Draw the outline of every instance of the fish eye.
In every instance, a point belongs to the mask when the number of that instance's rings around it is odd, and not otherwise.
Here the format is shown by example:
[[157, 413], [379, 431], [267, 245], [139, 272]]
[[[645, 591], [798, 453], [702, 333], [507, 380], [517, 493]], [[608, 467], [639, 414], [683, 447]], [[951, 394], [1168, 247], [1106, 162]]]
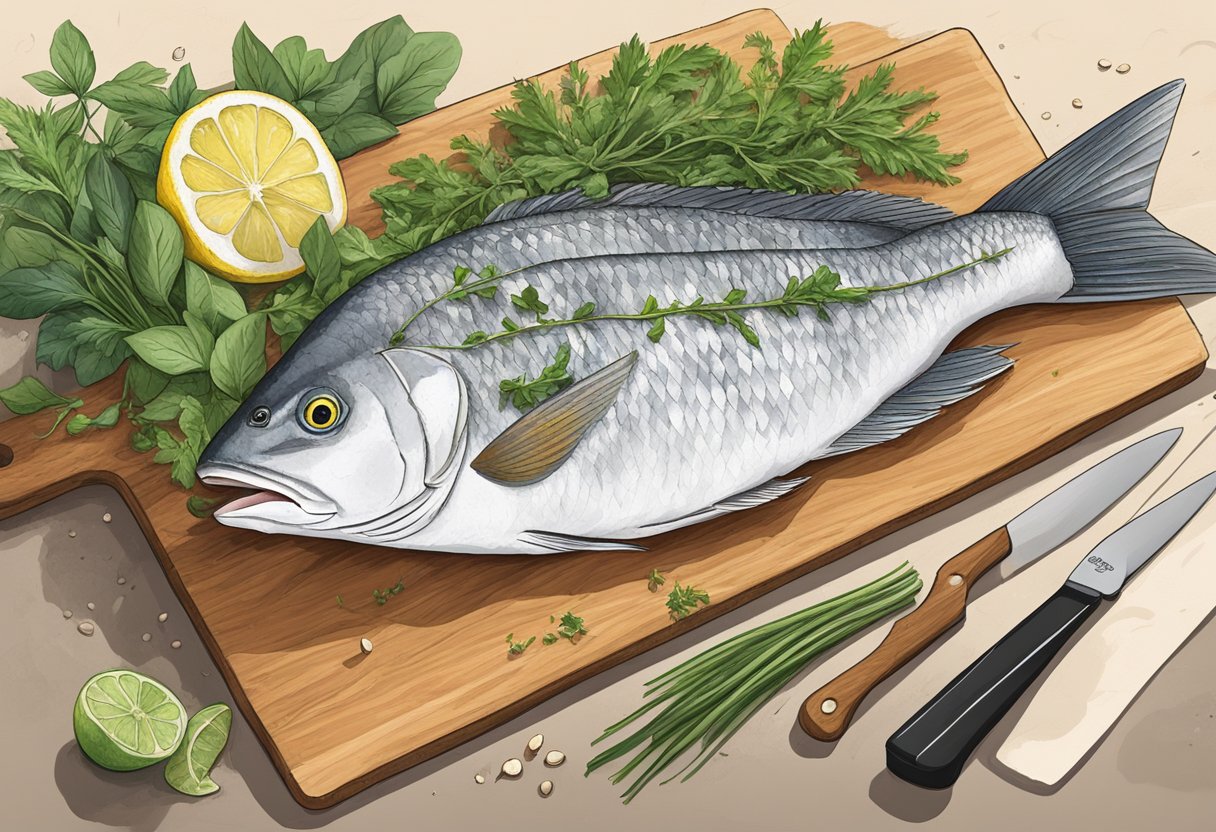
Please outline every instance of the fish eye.
[[264, 427], [268, 425], [271, 417], [271, 412], [269, 408], [264, 406], [260, 406], [253, 409], [248, 418], [248, 424], [253, 427]]
[[327, 389], [316, 389], [302, 397], [298, 415], [299, 421], [306, 430], [313, 433], [326, 433], [337, 427], [345, 415], [343, 405], [336, 393]]

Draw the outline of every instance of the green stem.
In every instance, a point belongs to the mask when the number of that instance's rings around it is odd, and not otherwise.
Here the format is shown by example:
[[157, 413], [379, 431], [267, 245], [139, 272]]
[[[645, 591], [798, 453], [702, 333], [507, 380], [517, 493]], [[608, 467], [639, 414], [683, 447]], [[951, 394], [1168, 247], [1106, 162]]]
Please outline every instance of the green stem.
[[[639, 313], [608, 313], [580, 318], [542, 321], [515, 329], [495, 333], [478, 342], [455, 345], [424, 345], [425, 349], [448, 350], [470, 350], [493, 342], [512, 338], [529, 333], [601, 321], [628, 321], [649, 322], [679, 315], [703, 316], [707, 313], [739, 313], [760, 309], [787, 308], [793, 306], [808, 306], [821, 308], [830, 301], [823, 299], [793, 300], [783, 297], [751, 302], [729, 303], [724, 302], [682, 306]], [[992, 253], [985, 253], [969, 261], [919, 279], [880, 286], [863, 287], [867, 294], [903, 290], [934, 281], [1000, 258], [1011, 251], [1011, 247]], [[424, 311], [447, 297], [450, 292], [423, 305], [394, 335], [396, 342], [400, 341], [407, 326]], [[495, 278], [506, 277], [530, 267], [522, 267]]]

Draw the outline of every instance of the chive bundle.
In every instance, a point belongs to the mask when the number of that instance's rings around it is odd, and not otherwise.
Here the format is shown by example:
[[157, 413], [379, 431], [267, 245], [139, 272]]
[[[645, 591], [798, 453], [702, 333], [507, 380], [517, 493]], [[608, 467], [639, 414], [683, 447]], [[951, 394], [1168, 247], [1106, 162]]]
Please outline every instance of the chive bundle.
[[682, 781], [694, 776], [728, 740], [754, 714], [816, 656], [874, 622], [911, 603], [923, 584], [917, 572], [906, 563], [886, 575], [851, 591], [733, 637], [649, 681], [644, 696], [654, 698], [626, 718], [606, 729], [592, 744], [601, 742], [667, 702], [659, 714], [627, 737], [588, 762], [586, 775], [648, 742], [625, 766], [611, 777], [613, 783], [620, 783], [649, 758], [654, 758], [622, 795], [625, 804], [698, 740], [702, 749], [690, 763], [662, 783], [667, 783], [687, 770]]

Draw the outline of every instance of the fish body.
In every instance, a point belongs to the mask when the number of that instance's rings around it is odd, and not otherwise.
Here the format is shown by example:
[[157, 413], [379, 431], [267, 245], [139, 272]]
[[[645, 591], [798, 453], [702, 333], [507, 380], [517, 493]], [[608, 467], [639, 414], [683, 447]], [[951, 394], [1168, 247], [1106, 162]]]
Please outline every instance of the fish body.
[[[1126, 199], [1146, 199], [1152, 176], [1116, 158], [1109, 187], [1066, 211], [1034, 202], [1047, 186], [1010, 185], [986, 210], [960, 218], [918, 201], [858, 193], [800, 198], [751, 192], [642, 186], [621, 191], [605, 205], [560, 196], [498, 211], [486, 224], [439, 242], [367, 278], [323, 312], [211, 443], [200, 462], [199, 475], [210, 482], [264, 489], [220, 508], [217, 519], [230, 525], [428, 550], [489, 553], [540, 553], [581, 548], [624, 548], [629, 541], [691, 524], [786, 493], [782, 477], [807, 461], [894, 435], [911, 426], [872, 427], [909, 384], [940, 365], [944, 349], [960, 331], [995, 311], [1029, 303], [1118, 298], [1212, 289], [1215, 270], [1207, 252], [1187, 250], [1189, 272], [1167, 271], [1148, 289], [1095, 264], [1106, 246], [1127, 245], [1122, 224], [1181, 243]], [[476, 469], [521, 415], [499, 397], [500, 380], [539, 374], [564, 344], [570, 347], [569, 373], [582, 380], [632, 354], [632, 368], [607, 409], [579, 438], [566, 459], [536, 481], [505, 482]], [[527, 334], [465, 350], [449, 350], [475, 331], [496, 332], [507, 315], [524, 325], [532, 318], [509, 300], [531, 285], [558, 319], [591, 301], [598, 312], [638, 312], [651, 294], [661, 302], [719, 299], [741, 288], [749, 301], [779, 297], [790, 276], [807, 276], [823, 265], [840, 274], [842, 286], [877, 287], [915, 283], [856, 304], [831, 304], [825, 321], [808, 308], [795, 317], [758, 309], [744, 315], [761, 343], [753, 348], [733, 329], [691, 316], [670, 316], [661, 341], [647, 341], [648, 321], [598, 321]], [[395, 349], [388, 340], [423, 305], [451, 288], [454, 269], [488, 266], [507, 273], [494, 297], [442, 302], [418, 314]], [[1139, 116], [1142, 143], [1159, 157], [1180, 87], [1111, 118]], [[993, 251], [1008, 253], [945, 277], [927, 279]], [[333, 423], [318, 431], [306, 423], [317, 403]], [[1093, 152], [1101, 137], [1060, 154]], [[1114, 213], [1095, 220], [1098, 199]]]

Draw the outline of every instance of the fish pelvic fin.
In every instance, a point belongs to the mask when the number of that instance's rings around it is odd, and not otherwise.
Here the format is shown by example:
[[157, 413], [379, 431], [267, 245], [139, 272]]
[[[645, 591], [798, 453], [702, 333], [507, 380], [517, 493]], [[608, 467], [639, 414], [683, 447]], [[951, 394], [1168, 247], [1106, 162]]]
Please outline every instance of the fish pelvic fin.
[[636, 351], [617, 360], [541, 403], [518, 419], [483, 449], [469, 466], [486, 478], [504, 485], [520, 486], [535, 483], [549, 476], [565, 462], [582, 438], [608, 411], [631, 374], [637, 360]]
[[1074, 287], [1058, 300], [1065, 303], [1121, 301], [1187, 294], [1216, 292], [1216, 254], [1163, 226], [1147, 212], [1155, 178], [1185, 86], [1180, 79], [1153, 90], [1099, 123], [1047, 160], [1003, 189], [978, 210], [985, 212], [1032, 212], [1050, 216], [1075, 276]]
[[580, 551], [647, 551], [646, 546], [618, 540], [582, 537], [538, 530], [532, 530], [521, 533], [517, 538], [521, 543], [538, 547], [546, 552], [558, 553]]
[[927, 370], [891, 396], [860, 422], [835, 440], [818, 458], [834, 456], [866, 448], [898, 438], [916, 426], [936, 417], [943, 409], [976, 393], [990, 380], [1012, 368], [1015, 362], [1001, 353], [1012, 345], [968, 347], [944, 354]]

